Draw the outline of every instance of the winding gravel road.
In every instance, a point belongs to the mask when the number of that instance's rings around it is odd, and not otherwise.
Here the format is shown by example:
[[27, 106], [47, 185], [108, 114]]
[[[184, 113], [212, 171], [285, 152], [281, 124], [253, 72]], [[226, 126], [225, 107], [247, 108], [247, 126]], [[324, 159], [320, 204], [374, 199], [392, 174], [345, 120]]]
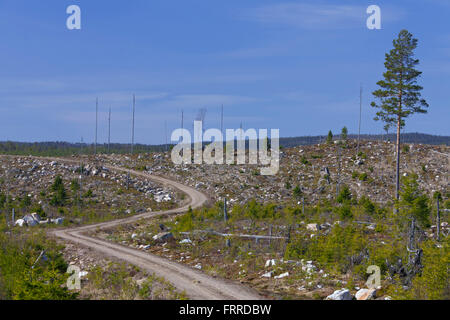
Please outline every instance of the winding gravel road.
[[[179, 291], [185, 291], [189, 299], [202, 300], [251, 300], [264, 299], [257, 292], [236, 282], [209, 276], [200, 271], [187, 266], [150, 253], [145, 252], [85, 235], [86, 231], [108, 228], [136, 221], [140, 219], [153, 217], [164, 214], [172, 214], [185, 212], [190, 207], [194, 208], [202, 206], [207, 200], [206, 196], [193, 188], [165, 178], [142, 172], [111, 166], [107, 166], [110, 170], [125, 172], [148, 179], [164, 185], [169, 185], [185, 193], [191, 199], [187, 204], [179, 208], [166, 211], [149, 212], [122, 219], [69, 229], [62, 229], [52, 232], [55, 236], [93, 249], [108, 256], [118, 258], [164, 278], [175, 286]], [[64, 162], [74, 162], [73, 160], [56, 158], [51, 159]]]

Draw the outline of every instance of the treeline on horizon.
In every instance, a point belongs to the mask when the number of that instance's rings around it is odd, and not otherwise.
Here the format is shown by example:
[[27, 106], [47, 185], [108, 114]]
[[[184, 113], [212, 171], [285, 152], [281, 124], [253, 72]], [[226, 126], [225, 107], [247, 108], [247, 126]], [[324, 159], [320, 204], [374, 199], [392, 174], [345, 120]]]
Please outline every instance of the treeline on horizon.
[[[35, 142], [31, 143], [25, 142], [19, 142], [8, 141], [4, 142], [0, 142], [0, 154], [21, 155], [46, 156], [68, 156], [82, 154], [95, 154], [95, 148], [94, 144], [62, 142]], [[124, 154], [131, 153], [131, 144], [111, 143], [108, 150], [108, 144], [97, 144], [96, 153], [103, 154], [109, 153], [113, 154]], [[133, 153], [139, 153], [160, 152], [168, 150], [171, 147], [167, 145], [153, 145], [135, 144], [133, 147]]]
[[[67, 156], [81, 154], [94, 154], [95, 150], [94, 144], [62, 142], [23, 142], [5, 141], [0, 143], [0, 154], [22, 155], [45, 156]], [[442, 136], [418, 133], [403, 133], [401, 136], [401, 143], [412, 143], [436, 145], [449, 145], [450, 141], [450, 136]], [[297, 137], [280, 138], [280, 146], [287, 148], [305, 145], [309, 145], [321, 143], [326, 141], [327, 136], [301, 136]], [[131, 144], [111, 143], [108, 150], [108, 144], [97, 144], [97, 153], [127, 154], [131, 152]], [[134, 144], [133, 149], [134, 153], [139, 153], [162, 152], [169, 150], [173, 145], [156, 145]], [[375, 141], [395, 141], [395, 134], [384, 135], [378, 134], [362, 134], [360, 139]], [[350, 134], [347, 139], [357, 139], [358, 135]], [[339, 139], [339, 135], [335, 135], [334, 139]]]
[[[401, 143], [414, 143], [418, 144], [441, 145], [450, 145], [450, 136], [443, 136], [419, 133], [401, 133]], [[324, 135], [322, 136], [306, 136], [296, 137], [280, 138], [280, 143], [283, 147], [288, 148], [303, 145], [309, 145], [321, 143], [325, 142], [328, 136]], [[396, 138], [396, 134], [361, 134], [360, 136], [361, 140], [380, 141], [388, 141], [395, 142]], [[355, 134], [349, 134], [347, 138], [350, 139], [357, 139], [359, 135]], [[332, 140], [339, 140], [339, 134], [336, 134]]]

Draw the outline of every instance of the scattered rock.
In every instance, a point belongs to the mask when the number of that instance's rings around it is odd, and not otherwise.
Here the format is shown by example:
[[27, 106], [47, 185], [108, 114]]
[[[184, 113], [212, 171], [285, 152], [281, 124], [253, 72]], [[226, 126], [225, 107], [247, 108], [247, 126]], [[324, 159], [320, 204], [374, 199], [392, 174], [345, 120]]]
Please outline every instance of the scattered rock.
[[275, 263], [276, 265], [275, 259], [270, 259], [266, 261], [265, 267], [275, 266]]
[[289, 276], [289, 272], [284, 272], [286, 273], [283, 273], [279, 275], [274, 277], [275, 279], [279, 279]]
[[311, 224], [309, 224], [306, 226], [307, 230], [312, 231], [319, 231], [320, 229], [320, 228], [319, 224], [315, 223]]
[[376, 289], [359, 289], [355, 295], [355, 298], [358, 300], [367, 300], [375, 298], [376, 294]]
[[154, 240], [158, 242], [167, 242], [173, 239], [174, 239], [173, 234], [170, 232], [163, 232], [158, 234], [154, 236], [153, 235], [153, 240]]
[[352, 300], [353, 298], [349, 290], [347, 289], [340, 289], [342, 290], [337, 290], [332, 294], [326, 297], [326, 300]]

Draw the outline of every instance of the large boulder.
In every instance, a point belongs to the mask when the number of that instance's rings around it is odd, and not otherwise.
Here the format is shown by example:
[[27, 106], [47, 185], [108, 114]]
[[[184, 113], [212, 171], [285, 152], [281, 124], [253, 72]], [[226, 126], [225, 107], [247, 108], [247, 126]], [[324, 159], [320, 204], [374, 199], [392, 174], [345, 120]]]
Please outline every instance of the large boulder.
[[375, 298], [376, 294], [376, 289], [361, 289], [355, 294], [355, 298], [358, 300], [367, 300]]
[[349, 290], [347, 289], [340, 289], [342, 290], [337, 290], [332, 294], [328, 296], [327, 296], [326, 300], [352, 300], [353, 298]]
[[35, 219], [36, 218], [29, 214], [25, 216], [24, 215], [23, 219], [25, 222], [27, 226], [35, 226], [39, 224], [39, 220]]
[[31, 213], [31, 215], [33, 218], [35, 220], [39, 222], [41, 221], [41, 217], [36, 213]]

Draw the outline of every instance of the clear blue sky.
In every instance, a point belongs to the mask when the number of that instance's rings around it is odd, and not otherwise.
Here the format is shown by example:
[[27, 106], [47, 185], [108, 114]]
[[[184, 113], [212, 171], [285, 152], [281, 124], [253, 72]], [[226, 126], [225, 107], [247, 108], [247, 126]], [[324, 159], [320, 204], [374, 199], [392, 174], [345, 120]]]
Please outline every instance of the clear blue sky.
[[[129, 142], [131, 134], [131, 112], [132, 92], [137, 96], [136, 141], [142, 143], [165, 143], [164, 122], [167, 121], [168, 132], [180, 125], [180, 112], [184, 109], [186, 126], [191, 126], [199, 108], [207, 108], [206, 127], [220, 127], [220, 105], [224, 104], [226, 128], [238, 128], [242, 120], [245, 128], [279, 128], [281, 137], [326, 134], [330, 128], [337, 133], [345, 124], [351, 133], [357, 132], [359, 103], [359, 84], [364, 83], [362, 132], [381, 133], [383, 124], [373, 121], [374, 111], [370, 106], [371, 94], [384, 69], [384, 55], [392, 46], [392, 41], [404, 27], [420, 40], [416, 53], [421, 62], [423, 93], [430, 105], [428, 115], [417, 115], [408, 120], [405, 131], [449, 135], [450, 43], [450, 0], [380, 0], [304, 1], [230, 0], [224, 1], [202, 0], [177, 1], [141, 0], [126, 1], [118, 0], [50, 0], [40, 1], [18, 0], [0, 0], [0, 140], [35, 141], [79, 141], [81, 136], [88, 142], [93, 141], [95, 128], [95, 97], [100, 97], [99, 143], [107, 140], [107, 109], [112, 107], [112, 141]], [[382, 30], [367, 30], [366, 25], [366, 7], [371, 4], [380, 5], [382, 12]], [[66, 8], [72, 4], [80, 5], [82, 12], [82, 29], [71, 31], [66, 28]]]

